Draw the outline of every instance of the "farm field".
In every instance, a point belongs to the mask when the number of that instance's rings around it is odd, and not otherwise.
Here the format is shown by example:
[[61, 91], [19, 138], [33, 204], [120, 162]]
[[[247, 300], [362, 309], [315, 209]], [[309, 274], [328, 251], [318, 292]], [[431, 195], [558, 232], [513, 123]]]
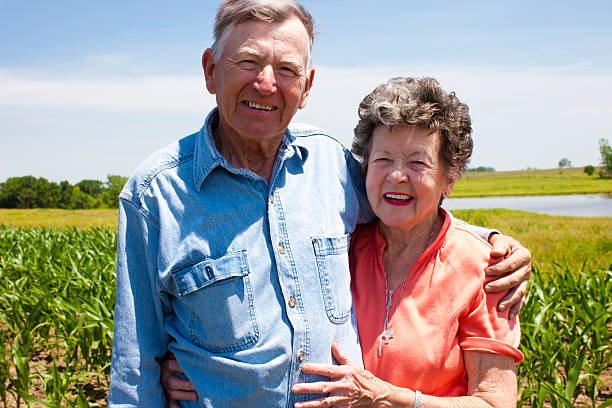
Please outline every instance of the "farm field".
[[589, 176], [583, 172], [583, 168], [573, 168], [569, 169], [527, 170], [498, 172], [465, 172], [462, 177], [456, 184], [450, 198], [477, 197], [506, 196], [547, 195], [585, 194], [612, 193], [612, 179], [602, 179], [595, 175]]
[[[0, 407], [37, 406], [104, 406], [107, 393], [112, 334], [115, 278], [114, 263], [116, 240], [116, 210], [106, 210], [93, 213], [75, 211], [39, 210], [8, 213], [2, 209], [0, 218], [0, 231], [0, 344], [4, 345], [0, 352]], [[518, 368], [521, 396], [519, 405], [539, 407], [612, 406], [612, 283], [612, 218], [593, 218], [546, 216], [510, 210], [455, 210], [456, 216], [472, 223], [496, 227], [518, 239], [533, 252], [534, 274], [529, 288], [528, 303], [521, 313], [522, 347], [526, 359]], [[46, 228], [32, 228], [35, 218]]]
[[0, 225], [23, 228], [50, 228], [63, 229], [74, 227], [81, 229], [95, 227], [116, 229], [118, 213], [116, 209], [65, 210], [63, 209], [38, 209], [0, 209]]

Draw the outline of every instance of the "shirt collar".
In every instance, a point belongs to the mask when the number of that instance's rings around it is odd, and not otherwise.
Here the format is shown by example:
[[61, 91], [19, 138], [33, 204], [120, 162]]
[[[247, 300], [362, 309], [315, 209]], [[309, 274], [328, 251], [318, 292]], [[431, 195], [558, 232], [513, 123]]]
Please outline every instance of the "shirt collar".
[[[447, 233], [451, 225], [452, 215], [451, 213], [442, 207], [438, 207], [438, 213], [444, 217], [443, 225], [439, 233], [433, 241], [424, 251], [419, 257], [415, 263], [416, 265], [429, 256], [431, 252], [436, 251], [442, 246], [446, 238]], [[384, 238], [380, 232], [380, 222], [377, 222], [377, 225], [375, 229], [375, 244], [377, 252], [382, 260], [382, 255], [387, 244]]]
[[[202, 184], [213, 169], [220, 166], [234, 172], [244, 172], [244, 170], [239, 170], [231, 167], [217, 149], [213, 137], [213, 130], [218, 125], [219, 117], [218, 109], [216, 106], [208, 115], [204, 125], [198, 133], [194, 151], [194, 165], [193, 174], [196, 191], [199, 191]], [[283, 161], [290, 158], [296, 153], [303, 162], [307, 157], [307, 149], [292, 133], [289, 127], [285, 132], [278, 151], [275, 167], [279, 166], [279, 160]]]

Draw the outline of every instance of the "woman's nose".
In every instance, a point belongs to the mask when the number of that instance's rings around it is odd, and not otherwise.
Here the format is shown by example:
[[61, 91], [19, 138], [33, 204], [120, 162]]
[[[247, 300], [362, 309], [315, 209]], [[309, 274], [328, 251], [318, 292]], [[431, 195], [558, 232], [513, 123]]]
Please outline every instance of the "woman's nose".
[[406, 168], [403, 163], [396, 162], [392, 167], [388, 175], [391, 182], [395, 184], [400, 184], [406, 182], [408, 178]]

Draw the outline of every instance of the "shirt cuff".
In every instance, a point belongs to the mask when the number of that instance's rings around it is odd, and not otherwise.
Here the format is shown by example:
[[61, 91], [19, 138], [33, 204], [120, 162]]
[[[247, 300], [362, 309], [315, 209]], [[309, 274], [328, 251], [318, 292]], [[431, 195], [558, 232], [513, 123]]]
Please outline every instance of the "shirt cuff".
[[463, 351], [472, 351], [485, 352], [494, 354], [505, 355], [512, 357], [516, 363], [520, 363], [524, 358], [524, 356], [520, 350], [505, 342], [495, 339], [479, 337], [472, 337], [461, 340], [460, 345]]

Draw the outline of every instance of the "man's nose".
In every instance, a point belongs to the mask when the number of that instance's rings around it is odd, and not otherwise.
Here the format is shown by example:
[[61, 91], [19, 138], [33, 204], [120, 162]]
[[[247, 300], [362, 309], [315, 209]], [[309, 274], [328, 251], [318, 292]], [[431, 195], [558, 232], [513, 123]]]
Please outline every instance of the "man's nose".
[[255, 89], [260, 93], [265, 95], [270, 94], [276, 91], [276, 81], [274, 71], [271, 66], [264, 66], [259, 72], [254, 84]]

